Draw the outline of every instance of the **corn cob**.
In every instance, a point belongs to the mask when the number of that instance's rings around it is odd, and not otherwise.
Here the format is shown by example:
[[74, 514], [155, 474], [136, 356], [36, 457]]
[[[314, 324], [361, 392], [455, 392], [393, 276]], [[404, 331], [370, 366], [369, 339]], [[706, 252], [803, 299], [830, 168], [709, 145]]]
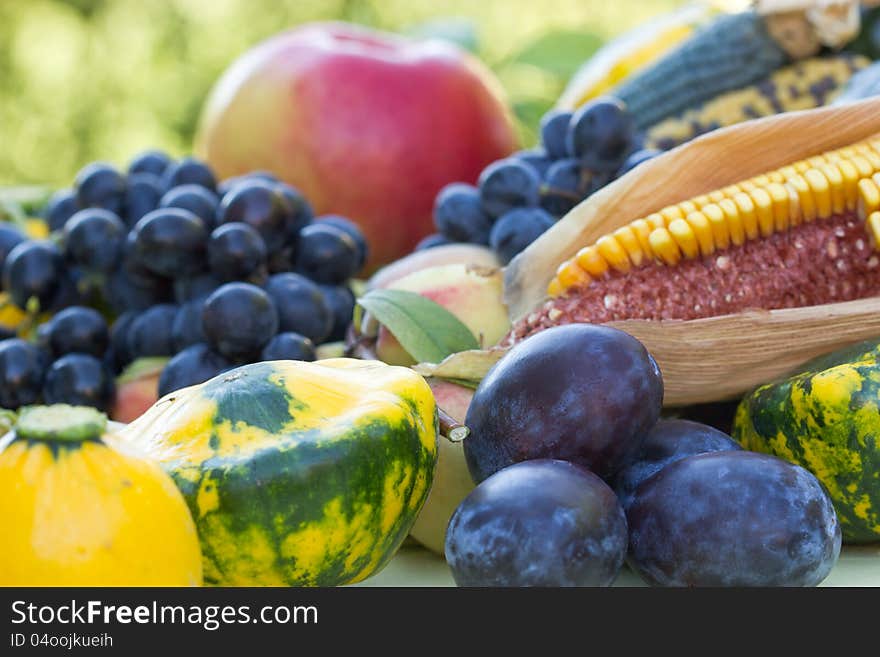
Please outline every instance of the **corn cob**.
[[563, 321], [609, 322], [624, 319], [697, 319], [741, 312], [750, 308], [774, 309], [810, 306], [880, 295], [880, 135], [847, 147], [824, 153], [653, 212], [598, 239], [561, 264], [547, 289], [552, 301], [513, 328], [513, 341]]
[[838, 105], [857, 101], [871, 96], [880, 95], [880, 62], [875, 62], [856, 73], [851, 77], [842, 90], [835, 98], [833, 104]]
[[753, 12], [743, 12], [738, 14], [722, 15], [696, 32], [684, 43], [614, 89], [612, 94], [625, 102], [638, 127], [644, 129], [727, 91], [746, 86], [766, 77], [789, 61], [789, 57], [768, 33], [762, 18]]
[[[856, 73], [869, 66], [870, 62], [866, 57], [846, 53], [812, 58], [781, 68], [762, 81], [744, 88], [722, 94], [699, 107], [691, 108], [679, 116], [667, 119], [653, 126], [646, 135], [646, 145], [664, 150], [668, 149], [712, 130], [755, 118], [784, 112], [815, 108], [827, 104], [850, 79], [854, 82], [861, 73]], [[880, 77], [880, 68], [874, 75]]]

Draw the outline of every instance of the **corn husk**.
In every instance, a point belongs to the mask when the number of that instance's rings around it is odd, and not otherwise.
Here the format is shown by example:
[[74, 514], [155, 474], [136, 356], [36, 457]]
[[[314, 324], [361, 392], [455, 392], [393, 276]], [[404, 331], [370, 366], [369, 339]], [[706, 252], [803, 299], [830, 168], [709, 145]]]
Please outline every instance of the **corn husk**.
[[[794, 112], [756, 120], [712, 132], [649, 161], [582, 202], [512, 262], [505, 270], [505, 301], [515, 322], [546, 301], [546, 288], [559, 264], [599, 237], [663, 207], [763, 173], [828, 150], [839, 148], [880, 133], [880, 97], [842, 106]], [[789, 373], [811, 358], [855, 342], [880, 335], [880, 297], [795, 309], [749, 312], [692, 321], [625, 321], [611, 323], [640, 339], [657, 360], [665, 379], [665, 404], [674, 406], [736, 398], [754, 387]], [[451, 378], [479, 378], [501, 356], [498, 350], [478, 356], [470, 352], [454, 355], [439, 365], [422, 365], [424, 372]]]

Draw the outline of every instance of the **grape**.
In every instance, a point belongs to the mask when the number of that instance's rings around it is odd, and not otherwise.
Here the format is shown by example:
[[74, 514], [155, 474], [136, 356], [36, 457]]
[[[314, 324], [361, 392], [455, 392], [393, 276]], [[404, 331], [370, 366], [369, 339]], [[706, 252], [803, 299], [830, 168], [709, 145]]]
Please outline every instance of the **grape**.
[[[275, 189], [285, 200], [289, 209], [285, 225], [287, 243], [295, 243], [301, 230], [312, 222], [314, 215], [314, 210], [299, 190], [289, 185], [282, 183], [276, 183]], [[353, 228], [359, 235], [360, 231], [355, 225], [341, 217], [338, 218], [351, 226], [342, 230], [349, 230]], [[363, 241], [364, 251], [366, 257], [366, 243]], [[353, 234], [353, 238], [357, 241], [358, 237]], [[364, 236], [360, 235], [361, 241]], [[325, 216], [325, 220], [330, 218]]]
[[145, 357], [165, 357], [173, 355], [175, 352], [172, 334], [173, 325], [179, 308], [172, 304], [161, 304], [150, 307], [136, 317], [132, 322], [128, 330], [128, 348], [133, 359]]
[[305, 227], [300, 234], [295, 265], [295, 270], [316, 282], [331, 284], [343, 283], [357, 273], [359, 262], [359, 251], [357, 245], [350, 235], [332, 225], [319, 222]]
[[4, 223], [0, 223], [0, 272], [2, 272], [4, 264], [9, 253], [17, 246], [26, 240], [25, 235], [15, 227], [9, 224]]
[[0, 408], [15, 410], [22, 406], [35, 404], [39, 401], [44, 376], [48, 361], [46, 354], [37, 346], [18, 338], [10, 338], [0, 341]]
[[53, 242], [47, 241], [25, 241], [14, 247], [6, 257], [2, 274], [3, 289], [7, 291], [15, 304], [22, 309], [26, 309], [29, 299], [36, 298], [43, 310], [50, 305], [59, 289], [64, 266], [62, 254]]
[[841, 530], [830, 498], [817, 479], [805, 469], [771, 456], [743, 451], [720, 451], [688, 457], [671, 464], [639, 486], [627, 513], [630, 530], [629, 563], [648, 584], [667, 586], [814, 586], [826, 577], [839, 556], [841, 544]]
[[492, 217], [498, 217], [515, 208], [536, 206], [539, 201], [540, 179], [535, 169], [519, 160], [511, 158], [494, 162], [483, 170], [478, 181], [483, 208]]
[[689, 456], [709, 452], [741, 449], [739, 445], [726, 434], [709, 426], [688, 420], [674, 419], [660, 419], [648, 433], [639, 452], [633, 461], [616, 474], [614, 478], [614, 487], [624, 509], [628, 508], [632, 501], [635, 491], [640, 484], [670, 464]]
[[626, 159], [615, 176], [620, 177], [640, 164], [661, 154], [661, 151], [654, 149], [640, 149], [632, 152]]
[[161, 195], [161, 185], [157, 176], [147, 173], [138, 173], [130, 176], [127, 183], [124, 204], [124, 217], [127, 227], [133, 227], [144, 216], [158, 207]]
[[171, 278], [190, 275], [199, 272], [204, 263], [205, 247], [208, 235], [203, 222], [191, 212], [177, 208], [160, 208], [146, 215], [137, 224], [130, 235], [134, 245], [134, 254], [138, 262], [144, 267], [155, 274]]
[[413, 250], [419, 251], [441, 246], [449, 245], [454, 243], [442, 234], [436, 233], [438, 234], [432, 234], [427, 236], [417, 243]]
[[207, 339], [204, 332], [202, 319], [206, 297], [189, 301], [181, 305], [175, 317], [172, 327], [172, 338], [175, 351], [181, 351], [194, 344], [206, 342]]
[[207, 297], [224, 283], [211, 273], [202, 273], [191, 277], [180, 278], [174, 281], [174, 296], [176, 301], [182, 304], [188, 301], [194, 300], [203, 297]]
[[614, 98], [600, 98], [589, 102], [577, 110], [571, 120], [567, 135], [567, 149], [570, 155], [579, 158], [585, 168], [592, 171], [613, 173], [619, 169], [628, 155], [632, 151], [635, 141], [635, 124], [622, 103]]
[[109, 211], [97, 208], [89, 208], [78, 212], [69, 219], [64, 228], [64, 248], [69, 259], [88, 270], [96, 272], [107, 272], [113, 270], [119, 262], [127, 235], [126, 226], [117, 215]]
[[511, 463], [536, 458], [556, 458], [581, 464], [606, 479], [637, 454], [645, 435], [659, 417], [663, 395], [661, 374], [653, 358], [636, 339], [620, 330], [591, 324], [567, 324], [542, 331], [517, 344], [489, 372], [479, 385], [469, 407], [465, 423], [472, 432], [463, 446], [470, 474], [478, 482]]
[[250, 225], [261, 235], [270, 253], [280, 250], [290, 242], [296, 238], [296, 232], [291, 224], [295, 222], [295, 210], [279, 190], [277, 184], [257, 179], [249, 179], [235, 187], [222, 198], [217, 213], [219, 224], [235, 222], [242, 222]]
[[170, 189], [160, 198], [159, 207], [173, 207], [190, 211], [202, 220], [207, 230], [212, 230], [215, 225], [216, 216], [219, 200], [216, 194], [203, 186], [192, 184], [185, 184]]
[[113, 166], [103, 162], [94, 162], [87, 165], [77, 173], [75, 183], [77, 202], [81, 208], [96, 207], [106, 209], [118, 215], [123, 214], [126, 188], [126, 180]]
[[69, 218], [81, 208], [74, 191], [69, 189], [63, 189], [53, 193], [42, 213], [44, 219], [52, 232], [57, 231], [62, 229]]
[[600, 478], [583, 468], [563, 461], [540, 459], [516, 464], [499, 471], [478, 485], [455, 510], [448, 527], [445, 546], [445, 556], [458, 586], [505, 587], [518, 586], [610, 586], [616, 578], [624, 561], [627, 543], [627, 528], [624, 514], [613, 492]]
[[326, 340], [333, 328], [334, 322], [333, 312], [317, 285], [303, 276], [291, 272], [276, 274], [270, 277], [265, 288], [278, 310], [279, 318], [279, 330], [283, 332], [293, 332], [301, 334], [312, 340], [314, 344], [320, 344]]
[[208, 345], [199, 343], [192, 345], [176, 354], [167, 364], [161, 373], [158, 386], [158, 396], [162, 397], [172, 392], [194, 385], [200, 384], [232, 368], [233, 364], [221, 355], [212, 350]]
[[492, 221], [483, 209], [479, 190], [474, 186], [462, 183], [452, 183], [445, 186], [436, 197], [433, 211], [434, 223], [438, 231], [452, 241], [488, 245]]
[[326, 341], [341, 341], [345, 339], [347, 330], [352, 321], [355, 302], [355, 297], [351, 288], [346, 285], [333, 286], [329, 285], [318, 285], [327, 305], [330, 309], [333, 317], [333, 327]]
[[153, 306], [170, 300], [170, 286], [167, 280], [150, 275], [145, 276], [132, 273], [127, 266], [123, 265], [107, 278], [104, 285], [105, 298], [113, 310], [118, 313], [129, 311], [143, 311]]
[[112, 376], [102, 362], [93, 356], [79, 353], [72, 353], [63, 356], [50, 365], [46, 374], [42, 393], [45, 404], [63, 404], [91, 406], [103, 411], [109, 411], [115, 396], [115, 384]]
[[325, 215], [318, 218], [319, 222], [326, 225], [331, 225], [339, 229], [350, 236], [354, 241], [358, 250], [356, 273], [362, 269], [369, 255], [369, 250], [367, 241], [363, 233], [356, 223], [339, 215]]
[[261, 355], [261, 361], [288, 360], [312, 361], [316, 359], [315, 347], [311, 340], [299, 334], [290, 332], [283, 332], [272, 338], [263, 349]]
[[541, 192], [541, 206], [551, 214], [560, 217], [567, 213], [585, 197], [585, 189], [589, 182], [589, 178], [585, 179], [579, 160], [571, 158], [556, 161], [548, 169]]
[[490, 235], [490, 245], [502, 263], [506, 264], [527, 247], [554, 224], [553, 217], [541, 208], [517, 208], [506, 213], [497, 220], [492, 228]]
[[546, 151], [542, 148], [535, 148], [518, 151], [512, 154], [511, 157], [524, 163], [532, 167], [541, 179], [543, 178], [553, 161], [548, 155]]
[[568, 129], [572, 118], [572, 112], [561, 110], [551, 110], [541, 119], [540, 126], [541, 141], [546, 151], [550, 158], [555, 160], [564, 158], [571, 155], [568, 151], [566, 142]]
[[129, 166], [128, 172], [130, 176], [137, 174], [150, 174], [159, 178], [162, 176], [172, 161], [170, 157], [162, 151], [154, 150], [149, 150], [141, 153], [132, 160]]
[[79, 306], [73, 306], [63, 310], [53, 317], [48, 323], [48, 342], [52, 355], [56, 358], [68, 353], [82, 353], [102, 357], [109, 343], [109, 332], [106, 322], [101, 314], [91, 308]]
[[129, 364], [134, 360], [128, 342], [128, 333], [132, 324], [138, 313], [134, 311], [126, 311], [119, 315], [111, 326], [109, 334], [109, 346], [105, 354], [105, 362], [113, 373], [118, 374]]
[[170, 164], [163, 173], [161, 180], [162, 189], [166, 192], [174, 187], [187, 184], [194, 184], [199, 185], [213, 192], [216, 187], [216, 179], [210, 167], [205, 163], [193, 157], [186, 157], [177, 162]]
[[206, 300], [203, 313], [203, 329], [210, 345], [223, 355], [234, 360], [248, 358], [258, 353], [279, 330], [279, 316], [274, 302], [265, 291], [253, 285], [245, 283], [227, 283], [216, 290]]
[[235, 187], [241, 183], [257, 179], [265, 182], [278, 183], [277, 177], [270, 173], [265, 171], [254, 171], [247, 174], [239, 176], [235, 176], [222, 180], [217, 186], [217, 192], [221, 199]]
[[248, 224], [236, 222], [221, 225], [211, 233], [207, 246], [208, 262], [212, 273], [219, 279], [225, 281], [245, 280], [260, 268], [266, 266], [267, 256], [266, 245], [259, 233]]

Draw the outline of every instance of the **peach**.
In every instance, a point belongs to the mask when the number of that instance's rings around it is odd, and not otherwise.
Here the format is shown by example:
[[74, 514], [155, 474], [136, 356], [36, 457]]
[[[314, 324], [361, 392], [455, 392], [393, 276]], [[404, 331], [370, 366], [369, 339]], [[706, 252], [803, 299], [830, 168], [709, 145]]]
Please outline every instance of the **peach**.
[[320, 214], [337, 212], [359, 223], [371, 247], [367, 271], [406, 255], [420, 239], [432, 232], [432, 207], [437, 192], [450, 181], [474, 182], [485, 165], [510, 154], [516, 147], [515, 129], [498, 80], [477, 59], [451, 43], [437, 40], [415, 40], [343, 23], [310, 23], [260, 43], [235, 61], [218, 81], [204, 106], [197, 133], [195, 152], [210, 163], [222, 178], [258, 169], [270, 171], [302, 191]]
[[117, 380], [116, 400], [110, 415], [112, 420], [122, 423], [130, 423], [141, 415], [158, 400], [158, 384], [161, 373], [168, 360], [167, 358], [142, 358], [130, 364]]
[[462, 264], [480, 267], [500, 267], [501, 264], [493, 250], [483, 246], [470, 244], [451, 244], [415, 252], [382, 268], [371, 277], [367, 283], [368, 289], [384, 288], [407, 275], [431, 267], [448, 264]]

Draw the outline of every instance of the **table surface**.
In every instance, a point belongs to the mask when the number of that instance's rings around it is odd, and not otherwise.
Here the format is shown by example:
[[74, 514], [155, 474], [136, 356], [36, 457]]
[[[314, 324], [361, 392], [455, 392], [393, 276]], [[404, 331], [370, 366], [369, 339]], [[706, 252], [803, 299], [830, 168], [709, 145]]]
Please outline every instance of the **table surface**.
[[[443, 559], [420, 546], [410, 544], [403, 547], [392, 560], [387, 567], [377, 574], [357, 586], [430, 587], [455, 586], [448, 567]], [[880, 587], [880, 545], [872, 546], [844, 547], [838, 562], [821, 586], [854, 587]], [[624, 567], [614, 586], [647, 586], [637, 575]]]

